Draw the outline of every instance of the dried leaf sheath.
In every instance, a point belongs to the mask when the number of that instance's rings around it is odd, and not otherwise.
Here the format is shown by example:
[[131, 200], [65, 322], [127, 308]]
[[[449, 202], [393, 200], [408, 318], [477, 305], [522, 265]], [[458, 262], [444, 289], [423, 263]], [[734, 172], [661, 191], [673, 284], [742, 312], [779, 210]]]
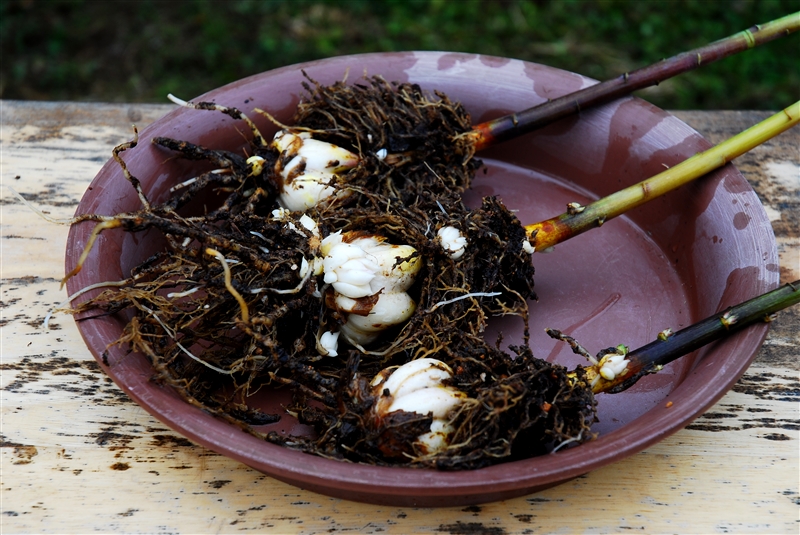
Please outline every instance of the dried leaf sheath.
[[[595, 411], [591, 391], [578, 391], [564, 369], [535, 359], [525, 347], [513, 358], [482, 339], [488, 315], [515, 314], [527, 319], [527, 300], [534, 297], [532, 268], [524, 228], [499, 200], [487, 197], [479, 209], [468, 210], [459, 195], [469, 185], [476, 167], [468, 141], [459, 135], [470, 128], [470, 119], [463, 109], [442, 96], [430, 97], [407, 83], [395, 86], [374, 78], [362, 85], [308, 86], [312, 96], [299, 107], [294, 126], [311, 129], [316, 137], [347, 148], [360, 156], [360, 163], [330, 183], [342, 193], [305, 212], [319, 227], [320, 237], [303, 225], [300, 212], [274, 214], [281, 181], [272, 170], [279, 158], [275, 148], [256, 142], [244, 157], [161, 137], [153, 141], [188, 158], [207, 160], [220, 167], [177, 190], [169, 202], [115, 218], [125, 230], [155, 227], [165, 234], [169, 249], [138, 266], [128, 284], [77, 306], [75, 310], [114, 313], [130, 308], [136, 313], [119, 341], [150, 357], [158, 380], [176, 389], [185, 399], [274, 442], [327, 457], [379, 464], [407, 463], [451, 469], [472, 468], [503, 460], [541, 453], [566, 442], [586, 440]], [[322, 332], [338, 330], [345, 319], [336, 309], [325, 305], [332, 289], [302, 267], [318, 254], [320, 238], [338, 231], [368, 232], [415, 248], [424, 262], [410, 293], [418, 306], [408, 322], [392, 329], [364, 351], [350, 347], [340, 348], [338, 357], [322, 357], [316, 347]], [[376, 421], [369, 412], [373, 399], [365, 384], [383, 368], [427, 356], [446, 362], [455, 371], [454, 384], [477, 402], [465, 405], [454, 422], [457, 432], [450, 448], [434, 459], [416, 452], [408, 440], [431, 422], [415, 413], [396, 412], [389, 421]], [[264, 425], [281, 415], [262, 414], [251, 395], [263, 388], [285, 388], [292, 393], [288, 410], [316, 430], [313, 437], [284, 436]], [[226, 192], [221, 206], [202, 216], [177, 215], [179, 210], [211, 189]], [[464, 255], [454, 260], [435, 237], [442, 226], [456, 227], [468, 240]], [[249, 155], [264, 158], [264, 173], [256, 173]]]

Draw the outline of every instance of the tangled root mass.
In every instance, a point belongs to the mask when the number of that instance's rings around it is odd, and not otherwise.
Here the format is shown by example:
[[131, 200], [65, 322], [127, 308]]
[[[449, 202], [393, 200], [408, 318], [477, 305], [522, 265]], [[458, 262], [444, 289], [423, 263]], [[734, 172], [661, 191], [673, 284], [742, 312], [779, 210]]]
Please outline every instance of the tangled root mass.
[[[234, 154], [163, 137], [152, 142], [185, 158], [212, 162], [218, 169], [177, 190], [170, 200], [114, 219], [126, 231], [157, 228], [166, 236], [167, 249], [142, 262], [123, 285], [76, 306], [73, 311], [112, 314], [129, 309], [135, 312], [118, 342], [150, 358], [157, 381], [176, 389], [185, 400], [270, 441], [317, 455], [358, 462], [464, 469], [540, 454], [564, 443], [586, 440], [594, 417], [594, 398], [581, 381], [562, 367], [535, 358], [525, 342], [512, 356], [483, 340], [487, 316], [516, 314], [527, 322], [527, 301], [534, 298], [531, 256], [522, 248], [527, 236], [519, 221], [496, 197], [485, 198], [478, 209], [468, 209], [460, 200], [480, 163], [473, 158], [470, 117], [461, 106], [441, 94], [429, 95], [413, 84], [392, 84], [374, 77], [352, 85], [307, 83], [308, 97], [299, 106], [291, 126], [312, 131], [315, 137], [346, 148], [360, 156], [360, 164], [341, 175], [333, 187], [347, 191], [305, 212], [318, 223], [321, 238], [337, 231], [364, 231], [416, 248], [424, 263], [410, 292], [418, 307], [410, 320], [367, 348], [340, 348], [338, 357], [322, 357], [316, 347], [321, 332], [337, 330], [345, 318], [324, 305], [327, 290], [315, 276], [302, 273], [301, 265], [316, 254], [320, 238], [302, 225], [298, 211], [274, 217], [281, 180], [272, 170], [279, 156], [274, 148], [256, 136], [247, 154]], [[447, 449], [432, 457], [414, 451], [414, 438], [429, 429], [431, 417], [399, 411], [379, 421], [370, 412], [374, 400], [367, 382], [381, 369], [430, 356], [446, 363], [454, 370], [453, 384], [471, 398], [454, 417], [455, 432]], [[261, 389], [285, 389], [292, 393], [287, 412], [315, 430], [310, 435], [292, 436], [275, 431], [269, 424], [290, 416], [263, 412], [253, 400]], [[464, 255], [454, 261], [435, 237], [443, 225], [457, 228], [469, 241]], [[211, 188], [226, 194], [219, 207], [198, 217], [180, 213], [182, 208]], [[255, 154], [265, 159], [264, 171], [256, 174], [246, 159]], [[469, 294], [497, 294], [487, 297], [456, 298]]]

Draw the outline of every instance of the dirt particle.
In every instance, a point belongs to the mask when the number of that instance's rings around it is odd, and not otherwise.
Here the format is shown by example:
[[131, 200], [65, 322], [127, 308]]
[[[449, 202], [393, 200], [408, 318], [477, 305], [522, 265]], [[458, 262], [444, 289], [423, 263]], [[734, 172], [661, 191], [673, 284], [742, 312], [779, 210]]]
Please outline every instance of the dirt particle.
[[194, 445], [192, 442], [185, 438], [172, 435], [153, 435], [151, 443], [155, 447], [193, 447]]
[[698, 424], [692, 424], [687, 426], [686, 425], [686, 429], [692, 430], [712, 432], [727, 431], [737, 430], [741, 428], [720, 425]]
[[135, 437], [131, 435], [122, 434], [114, 432], [116, 428], [114, 427], [107, 427], [99, 433], [90, 435], [95, 437], [95, 443], [101, 446], [112, 446], [113, 449], [126, 448], [128, 445]]
[[733, 414], [721, 413], [709, 413], [711, 412], [703, 414], [703, 418], [714, 419], [734, 418], [737, 417]]
[[451, 534], [452, 535], [502, 535], [506, 533], [505, 529], [501, 527], [486, 527], [483, 523], [471, 522], [466, 523], [460, 521], [453, 524], [440, 525], [437, 531]]
[[111, 470], [123, 471], [127, 470], [131, 467], [128, 463], [118, 462], [110, 466]]
[[20, 465], [25, 464], [30, 464], [34, 456], [38, 455], [38, 451], [36, 447], [31, 445], [19, 445], [14, 447], [14, 454], [15, 458], [12, 460], [12, 464]]

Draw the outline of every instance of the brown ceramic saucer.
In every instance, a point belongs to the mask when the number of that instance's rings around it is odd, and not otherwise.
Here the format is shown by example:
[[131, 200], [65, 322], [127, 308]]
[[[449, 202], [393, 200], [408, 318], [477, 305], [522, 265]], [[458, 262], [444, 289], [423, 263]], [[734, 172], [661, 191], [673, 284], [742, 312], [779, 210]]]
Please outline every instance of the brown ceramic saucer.
[[[558, 345], [543, 333], [545, 326], [561, 329], [581, 340], [592, 352], [622, 342], [634, 348], [651, 340], [666, 326], [675, 330], [733, 304], [774, 288], [778, 282], [777, 253], [769, 221], [753, 190], [735, 168], [730, 166], [560, 246], [550, 254], [536, 254], [538, 303], [532, 303], [532, 348], [539, 357], [572, 365], [582, 363], [563, 345]], [[139, 404], [174, 430], [211, 449], [296, 486], [337, 497], [382, 504], [428, 506], [472, 504], [519, 496], [547, 488], [631, 455], [681, 429], [717, 401], [746, 370], [767, 333], [763, 324], [699, 351], [621, 394], [599, 396], [598, 439], [554, 454], [468, 472], [452, 472], [357, 465], [313, 457], [261, 441], [181, 401], [174, 392], [151, 383], [148, 360], [111, 345], [104, 370]], [[488, 172], [479, 174], [467, 202], [492, 194], [500, 195], [525, 223], [562, 213], [567, 202], [595, 199], [652, 175], [709, 146], [708, 142], [681, 121], [640, 99], [626, 98], [481, 153]], [[261, 106], [286, 123], [303, 92], [301, 68], [321, 83], [331, 83], [347, 75], [354, 82], [365, 73], [443, 91], [466, 106], [476, 123], [579, 89], [592, 82], [578, 75], [532, 63], [484, 56], [433, 52], [413, 52], [340, 57], [280, 69], [241, 80], [199, 97], [244, 110], [268, 136], [276, 129], [251, 110]], [[142, 144], [123, 155], [131, 171], [138, 177], [151, 200], [164, 200], [171, 185], [195, 175], [197, 168], [148, 144], [153, 136], [168, 136], [216, 148], [236, 149], [243, 146], [244, 125], [218, 113], [177, 108], [141, 132]], [[161, 245], [155, 233], [128, 234], [109, 230], [102, 235], [81, 272], [67, 283], [70, 293], [95, 282], [117, 280]], [[111, 214], [139, 209], [138, 197], [113, 160], [101, 169], [79, 206], [78, 213]], [[125, 318], [109, 317], [79, 322], [79, 329], [97, 360], [121, 332]], [[73, 268], [93, 225], [86, 223], [72, 227], [66, 253], [66, 270]], [[520, 333], [519, 321], [498, 322], [486, 334], [493, 339], [501, 329], [507, 343]], [[280, 398], [268, 396], [261, 402], [280, 411]], [[277, 427], [287, 432], [297, 428], [287, 416]]]

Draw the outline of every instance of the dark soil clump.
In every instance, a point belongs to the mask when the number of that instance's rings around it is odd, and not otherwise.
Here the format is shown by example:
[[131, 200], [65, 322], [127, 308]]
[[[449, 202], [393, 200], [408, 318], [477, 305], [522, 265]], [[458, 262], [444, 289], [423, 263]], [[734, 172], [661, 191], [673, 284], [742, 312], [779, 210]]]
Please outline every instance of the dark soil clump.
[[[526, 230], [498, 198], [485, 198], [480, 208], [468, 209], [460, 200], [480, 163], [473, 158], [469, 114], [442, 94], [428, 95], [416, 86], [372, 78], [353, 85], [306, 85], [310, 97], [300, 105], [291, 127], [354, 152], [360, 163], [329, 182], [338, 193], [303, 212], [279, 211], [278, 196], [284, 181], [274, 170], [284, 164], [277, 149], [255, 133], [249, 155], [262, 157], [259, 164], [244, 156], [159, 137], [153, 142], [184, 157], [211, 161], [220, 171], [204, 174], [164, 204], [148, 206], [135, 213], [119, 215], [102, 228], [117, 226], [129, 231], [155, 227], [164, 233], [169, 247], [138, 266], [126, 283], [76, 307], [75, 311], [112, 314], [128, 309], [135, 311], [119, 342], [151, 359], [156, 380], [177, 390], [184, 399], [267, 440], [326, 457], [376, 464], [404, 464], [452, 469], [474, 468], [551, 451], [562, 444], [587, 440], [594, 417], [594, 398], [576, 373], [535, 358], [526, 344], [510, 356], [482, 339], [489, 315], [517, 315], [527, 322], [528, 299], [535, 299], [531, 255], [525, 250]], [[324, 356], [318, 349], [321, 332], [338, 330], [347, 318], [332, 302], [332, 288], [311, 272], [323, 238], [337, 232], [380, 236], [389, 243], [411, 245], [422, 262], [409, 293], [417, 307], [407, 322], [389, 329], [369, 347], [340, 344], [338, 357]], [[423, 357], [436, 358], [453, 368], [452, 384], [470, 397], [452, 418], [456, 430], [447, 449], [435, 456], [425, 456], [413, 448], [414, 438], [428, 430], [432, 417], [401, 411], [377, 420], [370, 411], [375, 401], [368, 382], [383, 369]], [[286, 436], [270, 430], [269, 424], [286, 415], [265, 413], [250, 403], [250, 394], [262, 388], [288, 388], [293, 396], [287, 411], [316, 430], [313, 437]], [[201, 216], [180, 215], [182, 207], [209, 189], [226, 192], [221, 206]], [[454, 259], [437, 238], [438, 229], [454, 226], [468, 241], [462, 256]], [[219, 110], [240, 118], [239, 111], [210, 104], [194, 104], [195, 108]], [[307, 227], [308, 217], [318, 228]]]

